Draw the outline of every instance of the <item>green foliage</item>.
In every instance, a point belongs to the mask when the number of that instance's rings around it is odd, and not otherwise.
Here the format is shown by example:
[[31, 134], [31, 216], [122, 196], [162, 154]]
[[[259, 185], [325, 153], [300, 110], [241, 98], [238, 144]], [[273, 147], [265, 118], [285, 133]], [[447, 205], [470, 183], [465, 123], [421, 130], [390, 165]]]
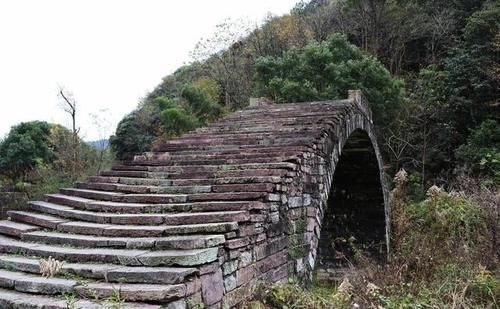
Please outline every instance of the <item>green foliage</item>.
[[196, 86], [192, 85], [188, 85], [181, 91], [181, 97], [188, 102], [188, 108], [192, 114], [194, 114], [202, 125], [215, 120], [221, 116], [224, 112], [223, 107], [211, 98], [205, 90]]
[[200, 126], [217, 119], [224, 113], [223, 107], [215, 101], [207, 91], [200, 87], [191, 84], [185, 86], [181, 92], [181, 98], [176, 100], [163, 97], [154, 98], [152, 101], [159, 106], [161, 113], [162, 127], [164, 135], [168, 137], [177, 136], [183, 133], [188, 132]]
[[150, 101], [145, 101], [139, 108], [128, 115], [119, 122], [115, 134], [110, 139], [110, 144], [118, 159], [123, 160], [132, 158], [136, 154], [150, 150], [154, 140], [158, 134], [160, 123], [160, 110], [158, 104]]
[[465, 162], [477, 163], [489, 154], [500, 151], [500, 126], [496, 120], [485, 120], [480, 126], [472, 130], [470, 135], [467, 140], [467, 143], [461, 146], [457, 150], [457, 157]]
[[25, 177], [27, 172], [39, 165], [53, 161], [55, 157], [53, 149], [55, 147], [50, 142], [50, 124], [40, 121], [34, 121], [19, 124], [13, 127], [6, 138], [0, 146], [0, 170], [3, 175], [13, 180]]
[[293, 49], [287, 52], [281, 57], [267, 57], [259, 58], [256, 63], [256, 78], [259, 95], [272, 97], [276, 102], [297, 102], [346, 98], [348, 89], [361, 89], [368, 98], [376, 119], [381, 123], [386, 123], [394, 116], [400, 105], [404, 90], [402, 81], [392, 78], [390, 74], [378, 60], [364, 53], [355, 46], [349, 43], [344, 36], [336, 34], [327, 41], [319, 43], [312, 43], [301, 49]]
[[[421, 245], [422, 237], [426, 237], [432, 236], [431, 243], [427, 243], [426, 246], [434, 245], [441, 250], [449, 249], [450, 251], [466, 249], [474, 245], [481, 228], [481, 210], [473, 203], [468, 199], [457, 194], [450, 194], [442, 191], [439, 196], [433, 199], [428, 199], [422, 202], [408, 205], [407, 210], [408, 219], [412, 222], [411, 229], [415, 229], [415, 232], [409, 233], [406, 242], [406, 250], [414, 251], [416, 245]], [[432, 255], [436, 255], [439, 252], [433, 252]], [[445, 252], [446, 256], [450, 252]]]
[[163, 130], [167, 136], [177, 136], [185, 132], [190, 131], [199, 126], [199, 122], [197, 118], [193, 115], [187, 112], [183, 107], [178, 105], [174, 103], [175, 105], [169, 106], [161, 111], [161, 117], [163, 124]]
[[309, 291], [303, 289], [296, 281], [289, 279], [287, 283], [270, 286], [263, 284], [257, 290], [255, 299], [259, 302], [252, 302], [245, 307], [250, 308], [278, 308], [282, 309], [299, 308], [325, 308], [339, 308], [347, 308], [347, 305], [342, 302], [336, 293], [336, 286], [315, 286]]
[[500, 297], [500, 279], [496, 277], [489, 271], [485, 269], [481, 269], [474, 277], [469, 291], [473, 296], [484, 299], [491, 299], [494, 304], [499, 305], [498, 301]]
[[494, 120], [485, 120], [480, 126], [473, 130], [471, 132], [466, 144], [459, 147], [456, 152], [457, 158], [462, 162], [472, 167], [476, 172], [480, 171], [485, 173], [487, 175], [493, 177], [496, 183], [500, 183], [500, 125]]

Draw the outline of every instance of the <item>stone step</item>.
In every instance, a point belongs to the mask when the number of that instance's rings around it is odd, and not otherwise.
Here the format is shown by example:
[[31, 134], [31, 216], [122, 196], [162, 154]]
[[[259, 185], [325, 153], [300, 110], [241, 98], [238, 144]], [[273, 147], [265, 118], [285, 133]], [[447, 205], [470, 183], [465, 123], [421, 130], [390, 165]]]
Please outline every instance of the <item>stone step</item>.
[[118, 293], [121, 300], [130, 301], [142, 301], [153, 302], [166, 301], [178, 299], [186, 296], [186, 284], [164, 285], [157, 284], [153, 285], [149, 284], [109, 283], [100, 283], [94, 282], [82, 284], [75, 280], [58, 278], [47, 278], [24, 273], [4, 270], [0, 270], [0, 287], [11, 289], [21, 292], [49, 295], [57, 295], [75, 293], [82, 297], [91, 298], [104, 299]]
[[124, 225], [103, 224], [86, 222], [79, 222], [75, 221], [62, 224], [58, 226], [58, 230], [63, 232], [87, 235], [109, 236], [116, 237], [157, 237], [170, 235], [193, 234], [225, 233], [233, 231], [238, 228], [238, 222], [232, 222], [209, 223], [201, 224], [189, 224], [165, 226]]
[[108, 212], [131, 213], [147, 213], [170, 212], [177, 212], [190, 211], [191, 209], [188, 204], [157, 204], [135, 203], [129, 203], [106, 201], [101, 201], [93, 199], [78, 197], [62, 194], [47, 194], [46, 197], [49, 202], [65, 205], [81, 209]]
[[[128, 185], [105, 183], [87, 183], [79, 182], [75, 184], [78, 189], [82, 189], [104, 191], [110, 191], [128, 193], [143, 193], [166, 194], [194, 194], [216, 192], [272, 192], [274, 188], [273, 183], [248, 183], [228, 184], [224, 183], [220, 184], [197, 186], [193, 185], [179, 186], [150, 186]], [[275, 181], [279, 182], [280, 180]]]
[[172, 181], [167, 179], [156, 179], [148, 178], [126, 177], [104, 176], [91, 176], [87, 178], [87, 183], [108, 183], [117, 184], [132, 185], [155, 186], [167, 186], [172, 185]]
[[217, 144], [193, 144], [195, 145], [185, 144], [174, 145], [164, 144], [156, 145], [153, 150], [156, 152], [164, 152], [187, 151], [210, 151], [215, 150], [217, 151], [231, 149], [262, 148], [267, 148], [271, 146], [276, 147], [312, 147], [314, 138], [303, 138], [301, 139], [293, 139], [270, 141], [272, 140], [262, 140], [256, 141], [252, 143], [239, 143]]
[[28, 212], [24, 211], [8, 211], [7, 213], [10, 218], [14, 221], [30, 224], [41, 227], [53, 229], [56, 229], [58, 225], [69, 221], [59, 217], [50, 215], [35, 213]]
[[128, 225], [156, 225], [165, 224], [169, 225], [188, 224], [210, 223], [234, 221], [241, 222], [249, 220], [249, 213], [246, 211], [204, 212], [165, 214], [117, 214], [77, 210], [71, 207], [40, 201], [33, 201], [28, 203], [31, 209], [41, 212], [59, 216], [66, 219], [73, 219], [90, 222], [101, 223], [121, 224]]
[[186, 202], [188, 196], [181, 194], [126, 194], [122, 193], [93, 190], [70, 188], [65, 188], [60, 190], [62, 194], [80, 197], [105, 201], [121, 202], [134, 203], [179, 203]]
[[80, 296], [90, 298], [96, 298], [105, 299], [111, 297], [116, 297], [118, 293], [120, 299], [127, 301], [161, 302], [166, 302], [180, 299], [186, 297], [187, 288], [185, 284], [169, 285], [128, 284], [93, 283], [92, 283], [89, 283], [83, 286], [76, 286], [75, 290]]
[[171, 186], [176, 187], [189, 187], [205, 186], [221, 184], [267, 183], [278, 183], [282, 181], [281, 177], [287, 174], [287, 170], [249, 170], [245, 171], [222, 171], [214, 172], [206, 176], [215, 176], [200, 179], [180, 178], [160, 181], [155, 179], [143, 178], [112, 177], [100, 176], [93, 176], [88, 178], [86, 184], [82, 184], [81, 186], [87, 186], [91, 184], [117, 184], [133, 186], [158, 187], [167, 187]]
[[[117, 237], [159, 237], [165, 235], [181, 234], [212, 233], [225, 233], [238, 229], [238, 223], [233, 221], [229, 222], [223, 222], [196, 224], [164, 225], [122, 225], [76, 221], [67, 221], [63, 220], [59, 217], [44, 215], [29, 212], [15, 211], [8, 212], [14, 220], [24, 223], [29, 223], [43, 227], [50, 226], [51, 229], [56, 229], [63, 232], [87, 235], [97, 235]], [[169, 219], [172, 221], [182, 221], [184, 224], [190, 220], [183, 220], [192, 214], [188, 213], [186, 214], [180, 214]], [[247, 220], [248, 220], [248, 214], [236, 214]]]
[[[213, 151], [209, 152], [205, 151], [184, 151], [179, 153], [175, 152], [154, 152], [146, 153], [147, 160], [155, 160], [169, 162], [185, 162], [194, 161], [192, 162], [202, 161], [209, 162], [214, 159], [221, 160], [244, 159], [249, 159], [268, 158], [278, 156], [291, 156], [296, 155], [302, 152], [302, 151], [297, 150], [305, 147], [292, 146], [287, 146], [283, 147], [276, 147], [272, 150], [262, 151], [246, 151], [246, 149], [240, 149], [240, 151], [235, 153], [220, 151]], [[195, 152], [192, 154], [186, 154], [186, 152]], [[269, 148], [263, 148], [264, 150]]]
[[128, 193], [144, 193], [167, 194], [182, 194], [205, 193], [211, 192], [211, 186], [199, 186], [195, 185], [175, 186], [162, 186], [140, 185], [133, 185], [110, 183], [82, 182], [75, 183], [75, 188], [84, 189], [106, 191], [110, 191]]
[[[95, 280], [102, 280], [106, 282], [133, 283], [164, 284], [177, 284], [182, 283], [192, 276], [198, 273], [197, 268], [165, 267], [125, 266], [108, 264], [63, 263], [60, 276], [67, 277], [73, 276]], [[10, 256], [2, 255], [0, 258], [0, 268], [7, 270], [36, 274], [40, 274], [39, 259], [16, 256]]]
[[[287, 153], [281, 155], [277, 154], [276, 156], [268, 156], [253, 158], [237, 158], [231, 159], [220, 158], [216, 157], [212, 159], [188, 160], [171, 161], [159, 160], [150, 160], [144, 159], [142, 160], [136, 156], [134, 159], [134, 163], [138, 165], [159, 165], [163, 166], [174, 165], [216, 165], [235, 164], [258, 163], [275, 162], [273, 163], [284, 162], [294, 162], [299, 160], [299, 154], [285, 154]], [[171, 175], [168, 175], [164, 178], [171, 178]], [[109, 173], [105, 175], [110, 176]], [[148, 176], [151, 177], [151, 174]]]
[[[231, 177], [224, 177], [205, 179], [171, 179], [171, 186], [184, 186], [189, 184], [196, 185], [213, 185], [236, 184], [242, 184], [265, 183], [281, 183], [283, 178], [276, 176], [261, 176], [253, 175], [255, 176]], [[223, 174], [222, 172], [218, 175]]]
[[120, 248], [157, 250], [172, 249], [202, 249], [222, 245], [225, 241], [224, 235], [184, 235], [157, 237], [114, 237], [81, 235], [48, 231], [35, 231], [22, 234], [21, 238], [26, 241], [55, 245], [69, 245], [74, 247], [111, 248]]
[[[270, 145], [268, 146], [264, 145], [260, 146], [261, 145], [247, 146], [241, 145], [236, 147], [224, 147], [220, 149], [214, 148], [213, 149], [193, 150], [180, 149], [167, 152], [147, 152], [143, 154], [148, 158], [152, 158], [156, 155], [160, 154], [180, 156], [183, 155], [221, 155], [247, 153], [272, 153], [280, 151], [286, 151], [288, 152], [293, 151], [298, 152], [303, 152], [308, 150], [308, 148], [303, 146], [274, 146]], [[145, 171], [147, 169], [137, 169]], [[131, 170], [129, 169], [125, 167], [125, 170]]]
[[21, 272], [12, 271], [0, 269], [0, 287], [5, 288], [14, 289], [18, 291], [23, 292], [42, 294], [50, 295], [59, 294], [72, 293], [77, 281], [59, 278], [47, 278], [32, 275]]
[[239, 210], [266, 209], [266, 205], [258, 201], [212, 201], [177, 204], [151, 204], [127, 203], [100, 201], [60, 194], [47, 194], [46, 197], [48, 201], [56, 204], [74, 207], [78, 209], [105, 212], [130, 213], [158, 213], [181, 212], [193, 212], [216, 211]]
[[93, 190], [75, 189], [61, 189], [61, 193], [67, 195], [87, 198], [90, 199], [99, 199], [105, 201], [132, 203], [155, 203], [159, 204], [164, 203], [180, 203], [196, 201], [213, 201], [242, 200], [253, 200], [262, 198], [268, 195], [266, 192], [238, 192], [216, 193], [201, 193], [185, 195], [187, 194], [126, 194]]
[[269, 194], [266, 192], [225, 192], [223, 193], [210, 193], [194, 194], [188, 195], [187, 199], [189, 202], [210, 201], [220, 201], [243, 200], [258, 200], [264, 198]]
[[0, 236], [0, 252], [11, 254], [20, 254], [34, 256], [47, 257], [51, 256], [60, 261], [83, 263], [88, 262], [92, 263], [94, 262], [125, 265], [130, 266], [193, 266], [200, 265], [212, 262], [217, 259], [218, 249], [217, 247], [203, 249], [183, 250], [164, 250], [156, 251], [125, 249], [76, 248], [57, 246], [44, 245], [19, 241], [4, 236]]
[[[17, 291], [0, 288], [0, 308], [11, 309], [69, 309], [69, 302], [59, 297], [40, 295], [18, 292]], [[107, 306], [112, 304], [107, 302], [101, 303], [97, 303], [86, 300], [78, 299], [72, 304], [73, 308], [84, 309], [96, 309], [109, 308]], [[142, 308], [147, 309], [160, 309], [161, 305], [154, 305], [135, 303], [137, 304], [123, 303], [121, 308], [136, 309]]]
[[255, 163], [235, 164], [213, 165], [169, 165], [165, 166], [150, 164], [149, 166], [147, 161], [141, 160], [139, 161], [125, 161], [121, 163], [124, 166], [139, 167], [137, 168], [147, 167], [150, 173], [167, 173], [171, 176], [181, 173], [190, 173], [196, 171], [217, 171], [221, 172], [228, 171], [262, 169], [279, 169], [296, 170], [297, 166], [295, 163], [287, 162], [271, 162]]
[[0, 223], [0, 234], [2, 234], [12, 236], [19, 237], [24, 233], [35, 231], [40, 229], [40, 227], [28, 224], [25, 224], [8, 220], [1, 220]]

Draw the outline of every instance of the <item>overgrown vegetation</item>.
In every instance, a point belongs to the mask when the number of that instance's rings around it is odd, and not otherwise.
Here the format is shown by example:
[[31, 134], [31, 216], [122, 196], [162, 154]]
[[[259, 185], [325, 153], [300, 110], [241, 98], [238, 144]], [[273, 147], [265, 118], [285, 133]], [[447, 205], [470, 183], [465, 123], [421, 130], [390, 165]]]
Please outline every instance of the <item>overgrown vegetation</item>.
[[15, 190], [26, 192], [30, 198], [39, 198], [45, 193], [58, 191], [61, 187], [69, 186], [76, 180], [98, 173], [98, 169], [110, 165], [112, 158], [109, 148], [102, 153], [98, 150], [89, 146], [79, 139], [75, 147], [72, 132], [60, 125], [39, 121], [34, 121], [19, 124], [13, 127], [7, 136], [0, 144], [0, 181], [13, 186]]
[[406, 190], [407, 175], [399, 172], [395, 181], [399, 185], [393, 190], [391, 204], [396, 211], [391, 218], [393, 223], [393, 250], [387, 263], [382, 265], [363, 256], [359, 255], [353, 263], [356, 267], [346, 274], [340, 285], [324, 286], [314, 286], [309, 290], [305, 290], [292, 280], [285, 284], [272, 286], [262, 286], [254, 301], [248, 303], [247, 308], [351, 308], [356, 305], [366, 308], [498, 308], [500, 296], [499, 260], [498, 241], [497, 237], [500, 199], [498, 194], [481, 185], [478, 181], [468, 178], [462, 178], [454, 186], [461, 191], [447, 192], [435, 186], [428, 189], [426, 199], [418, 202], [411, 201]]

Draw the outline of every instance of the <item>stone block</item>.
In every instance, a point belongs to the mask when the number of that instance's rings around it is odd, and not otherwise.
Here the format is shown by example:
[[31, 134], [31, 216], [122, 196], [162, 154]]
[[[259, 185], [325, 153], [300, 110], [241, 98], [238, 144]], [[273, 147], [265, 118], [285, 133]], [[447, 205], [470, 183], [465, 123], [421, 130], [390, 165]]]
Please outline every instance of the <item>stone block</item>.
[[233, 261], [229, 261], [223, 264], [222, 269], [223, 267], [223, 275], [228, 275], [236, 271], [238, 267], [238, 260], [231, 260]]
[[244, 251], [243, 253], [242, 251], [239, 260], [239, 267], [241, 268], [245, 267], [249, 265], [253, 262], [253, 256], [252, 251]]
[[222, 272], [219, 268], [215, 273], [208, 274], [201, 276], [202, 294], [204, 304], [208, 306], [212, 305], [221, 301], [224, 294], [224, 290]]
[[252, 264], [244, 268], [240, 268], [236, 273], [237, 285], [240, 286], [249, 282], [256, 275], [255, 268], [255, 264]]
[[237, 280], [235, 275], [229, 275], [224, 278], [224, 285], [226, 293], [230, 291], [235, 289], [237, 286]]

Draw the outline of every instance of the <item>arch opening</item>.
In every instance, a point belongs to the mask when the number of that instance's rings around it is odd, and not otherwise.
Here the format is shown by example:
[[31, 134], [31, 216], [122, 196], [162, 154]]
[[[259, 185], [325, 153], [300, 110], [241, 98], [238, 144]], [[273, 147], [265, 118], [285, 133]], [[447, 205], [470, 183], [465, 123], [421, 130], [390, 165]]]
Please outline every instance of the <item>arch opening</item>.
[[359, 253], [377, 259], [384, 259], [386, 252], [386, 220], [383, 188], [381, 183], [379, 166], [376, 154], [371, 141], [367, 133], [361, 130], [356, 130], [351, 134], [343, 148], [333, 176], [332, 183], [324, 210], [324, 214], [321, 227], [321, 233], [318, 245], [316, 267], [315, 265], [316, 282], [331, 282], [341, 279], [346, 267], [356, 264], [356, 258]]

